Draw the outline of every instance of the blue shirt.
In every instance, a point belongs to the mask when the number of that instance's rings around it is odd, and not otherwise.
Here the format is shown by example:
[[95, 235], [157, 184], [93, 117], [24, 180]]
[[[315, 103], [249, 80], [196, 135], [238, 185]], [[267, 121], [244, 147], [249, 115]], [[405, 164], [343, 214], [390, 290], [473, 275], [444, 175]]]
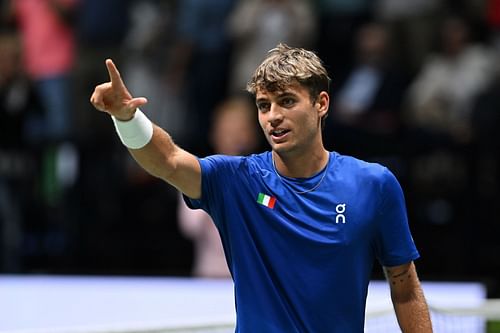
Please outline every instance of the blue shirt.
[[[394, 266], [409, 262], [419, 257], [409, 230], [402, 191], [393, 174], [384, 167], [332, 152], [327, 167], [311, 178], [296, 179], [279, 176], [273, 166], [270, 152], [245, 157], [211, 156], [199, 160], [202, 171], [202, 195], [200, 200], [186, 199], [191, 208], [202, 208], [211, 215], [221, 235], [228, 263], [235, 285], [237, 320], [236, 332], [287, 332], [343, 333], [363, 332], [367, 289], [375, 258], [384, 266]], [[322, 181], [314, 191], [302, 194], [296, 193], [310, 189]]]

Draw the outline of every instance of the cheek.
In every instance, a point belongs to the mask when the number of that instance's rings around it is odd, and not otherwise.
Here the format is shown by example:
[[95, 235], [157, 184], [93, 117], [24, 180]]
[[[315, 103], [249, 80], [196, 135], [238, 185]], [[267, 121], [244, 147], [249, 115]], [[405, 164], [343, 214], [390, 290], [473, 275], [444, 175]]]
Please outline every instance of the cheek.
[[315, 116], [313, 113], [313, 111], [308, 109], [309, 110], [303, 110], [300, 112], [295, 113], [295, 122], [299, 123], [300, 124], [308, 124], [314, 121], [315, 117]]
[[318, 127], [318, 123], [320, 122], [319, 118], [320, 119], [318, 114], [313, 114], [310, 112], [308, 113], [303, 113], [299, 120], [298, 118], [298, 123], [308, 132], [316, 132], [316, 131]]
[[262, 129], [265, 130], [266, 124], [267, 122], [264, 115], [260, 114], [259, 113], [258, 120], [259, 124]]

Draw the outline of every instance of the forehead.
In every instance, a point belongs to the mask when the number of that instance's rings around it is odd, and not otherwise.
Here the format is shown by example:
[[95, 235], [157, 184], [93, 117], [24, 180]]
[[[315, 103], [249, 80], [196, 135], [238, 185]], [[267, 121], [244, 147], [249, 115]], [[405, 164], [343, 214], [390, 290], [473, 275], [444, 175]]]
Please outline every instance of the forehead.
[[265, 99], [269, 99], [279, 97], [285, 95], [292, 95], [308, 97], [309, 93], [308, 89], [302, 85], [298, 82], [293, 82], [278, 89], [274, 90], [269, 90], [261, 86], [256, 88], [256, 92], [255, 96], [256, 100]]

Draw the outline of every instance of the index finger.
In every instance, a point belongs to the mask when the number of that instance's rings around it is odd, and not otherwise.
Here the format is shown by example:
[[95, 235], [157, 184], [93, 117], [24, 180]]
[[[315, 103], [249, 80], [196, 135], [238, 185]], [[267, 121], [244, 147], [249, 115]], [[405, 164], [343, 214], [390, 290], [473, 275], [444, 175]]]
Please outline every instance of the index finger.
[[112, 85], [118, 85], [122, 87], [124, 86], [121, 76], [117, 68], [114, 63], [111, 59], [107, 59], [105, 63], [107, 68], [110, 79]]

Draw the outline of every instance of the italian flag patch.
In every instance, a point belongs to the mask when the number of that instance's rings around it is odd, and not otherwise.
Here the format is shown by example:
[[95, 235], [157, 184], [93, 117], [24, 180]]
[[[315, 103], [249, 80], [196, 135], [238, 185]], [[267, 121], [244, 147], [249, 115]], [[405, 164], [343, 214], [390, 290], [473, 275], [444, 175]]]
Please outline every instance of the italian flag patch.
[[275, 197], [271, 197], [268, 195], [261, 193], [259, 193], [258, 196], [257, 201], [258, 203], [267, 207], [273, 209], [276, 202], [276, 198]]

